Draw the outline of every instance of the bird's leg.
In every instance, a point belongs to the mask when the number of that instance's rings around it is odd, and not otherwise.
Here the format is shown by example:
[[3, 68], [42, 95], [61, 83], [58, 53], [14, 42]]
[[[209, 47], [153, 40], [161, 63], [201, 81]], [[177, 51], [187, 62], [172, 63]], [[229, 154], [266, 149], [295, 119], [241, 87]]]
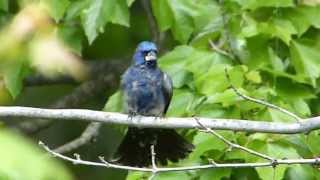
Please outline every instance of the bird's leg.
[[166, 116], [162, 113], [159, 113], [159, 114], [155, 116], [155, 120], [157, 120], [159, 117], [159, 120], [163, 120], [165, 117]]
[[138, 115], [136, 111], [129, 111], [128, 116], [128, 120], [129, 118], [131, 122], [132, 121], [134, 117]]

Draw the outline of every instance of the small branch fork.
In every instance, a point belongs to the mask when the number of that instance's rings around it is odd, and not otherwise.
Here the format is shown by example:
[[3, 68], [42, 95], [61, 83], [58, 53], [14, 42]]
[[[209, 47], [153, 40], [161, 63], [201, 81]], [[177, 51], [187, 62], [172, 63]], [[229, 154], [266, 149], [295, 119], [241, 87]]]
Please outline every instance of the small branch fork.
[[248, 96], [244, 94], [243, 94], [234, 87], [231, 82], [229, 73], [228, 72], [227, 68], [225, 68], [225, 72], [226, 76], [227, 79], [230, 84], [230, 86], [235, 93], [239, 96], [246, 100], [262, 105], [263, 105], [270, 108], [274, 109], [290, 116], [296, 120], [296, 122], [301, 123], [302, 118], [299, 117], [295, 114], [285, 109], [275, 105], [262, 100], [256, 99]]
[[[161, 172], [178, 171], [198, 170], [202, 169], [217, 168], [240, 168], [251, 167], [255, 168], [262, 167], [272, 167], [274, 168], [279, 165], [302, 164], [309, 164], [320, 165], [320, 158], [308, 159], [276, 159], [267, 155], [258, 152], [240, 145], [233, 143], [225, 138], [221, 135], [205, 125], [206, 124], [201, 123], [199, 118], [194, 117], [197, 124], [196, 128], [200, 128], [201, 131], [212, 134], [226, 144], [231, 148], [236, 148], [243, 151], [261, 158], [269, 161], [267, 162], [245, 163], [217, 163], [212, 160], [209, 164], [192, 166], [180, 167], [162, 168], [158, 168], [156, 164], [156, 155], [154, 145], [150, 146], [152, 167], [151, 168], [143, 167], [134, 167], [115, 164], [106, 161], [103, 157], [99, 157], [101, 162], [94, 162], [82, 160], [78, 154], [75, 154], [75, 158], [71, 158], [67, 156], [63, 155], [52, 150], [40, 141], [39, 143], [45, 150], [55, 157], [77, 164], [87, 165], [94, 166], [100, 166], [109, 168], [113, 168], [127, 170], [137, 171], [148, 172], [152, 173], [148, 180], [153, 180], [157, 173]], [[252, 98], [244, 95], [239, 92], [235, 87], [231, 85], [235, 92], [240, 96], [247, 100], [273, 108], [289, 115], [286, 111], [281, 108], [263, 101]], [[231, 83], [227, 70], [226, 71], [226, 75], [229, 82]], [[295, 119], [300, 120], [300, 117]], [[297, 124], [301, 125], [300, 123]]]
[[115, 164], [109, 162], [104, 159], [104, 157], [99, 157], [101, 162], [94, 162], [90, 161], [82, 160], [78, 154], [75, 154], [75, 159], [55, 152], [43, 143], [39, 141], [39, 145], [41, 146], [49, 153], [53, 156], [73, 163], [74, 164], [102, 167], [119, 169], [126, 170], [146, 172], [154, 173], [152, 174], [163, 172], [182, 171], [195, 170], [215, 168], [242, 168], [255, 167], [253, 168], [262, 167], [273, 167], [276, 165], [286, 165], [299, 164], [303, 164], [320, 165], [320, 158], [308, 159], [277, 159], [271, 162], [251, 163], [214, 163], [203, 165], [190, 166], [182, 167], [158, 168], [154, 168], [134, 167]]
[[152, 145], [150, 146], [151, 154], [152, 169], [152, 171], [153, 169], [152, 174], [149, 178], [149, 180], [150, 180], [154, 179], [158, 171], [158, 168], [156, 164], [156, 155], [154, 147], [154, 145]]
[[200, 119], [195, 118], [195, 119], [202, 128], [199, 130], [207, 133], [208, 133], [213, 135], [222, 141], [230, 147], [230, 148], [234, 148], [239, 149], [248, 153], [259, 157], [267, 160], [274, 161], [275, 161], [275, 159], [269, 156], [258, 152], [247, 148], [237, 144], [233, 143], [225, 138], [221, 135], [213, 130], [204, 126], [199, 120]]
[[[110, 168], [148, 172], [152, 173], [149, 179], [153, 179], [157, 173], [172, 171], [180, 171], [195, 170], [213, 168], [220, 168], [269, 167], [275, 167], [282, 164], [320, 164], [319, 158], [311, 159], [275, 159], [269, 156], [255, 151], [231, 142], [210, 128], [223, 129], [262, 132], [271, 132], [294, 133], [315, 129], [320, 127], [320, 117], [312, 118], [307, 121], [302, 121], [301, 123], [299, 117], [295, 115], [293, 116], [288, 111], [269, 103], [246, 96], [240, 93], [236, 88], [231, 85], [234, 91], [240, 96], [247, 100], [270, 107], [292, 116], [299, 121], [298, 123], [293, 123], [289, 124], [283, 123], [259, 122], [240, 120], [225, 120], [221, 119], [217, 120], [204, 118], [168, 118], [168, 121], [159, 120], [152, 117], [136, 117], [127, 122], [127, 116], [117, 113], [98, 112], [86, 110], [53, 110], [36, 108], [16, 107], [0, 107], [0, 117], [14, 116], [19, 117], [35, 117], [59, 119], [75, 119], [114, 123], [122, 124], [137, 125], [149, 127], [180, 128], [186, 127], [193, 128], [199, 128], [203, 131], [211, 134], [218, 138], [228, 145], [231, 148], [236, 148], [243, 151], [269, 161], [267, 162], [245, 163], [217, 163], [211, 160], [211, 164], [181, 167], [158, 168], [156, 164], [156, 155], [154, 145], [150, 146], [151, 156], [152, 168], [142, 167], [134, 167], [115, 164], [106, 161], [103, 157], [99, 157], [101, 162], [83, 161], [77, 153], [74, 159], [59, 153], [67, 150], [56, 149], [56, 152], [40, 142], [39, 143], [44, 149], [52, 155], [61, 159], [77, 164], [96, 166], [100, 166]], [[72, 142], [71, 145], [67, 144], [68, 148], [74, 149]], [[227, 80], [230, 81], [230, 78], [226, 70]], [[289, 129], [284, 131], [285, 127]], [[276, 131], [275, 128], [281, 128]], [[99, 127], [99, 123], [95, 124]]]
[[99, 132], [99, 130], [102, 125], [101, 123], [94, 122], [89, 124], [79, 137], [59, 147], [53, 150], [58, 153], [66, 153], [78, 148], [86, 144], [91, 140], [97, 136]]

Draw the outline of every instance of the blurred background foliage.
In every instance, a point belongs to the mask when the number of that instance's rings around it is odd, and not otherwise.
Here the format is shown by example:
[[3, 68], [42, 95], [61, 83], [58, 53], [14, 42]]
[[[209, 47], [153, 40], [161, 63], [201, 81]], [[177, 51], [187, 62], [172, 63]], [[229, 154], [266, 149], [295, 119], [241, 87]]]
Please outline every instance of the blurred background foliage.
[[[259, 121], [294, 122], [294, 119], [276, 111], [244, 100], [236, 95], [231, 89], [225, 75], [225, 67], [229, 71], [232, 84], [244, 94], [273, 103], [289, 110], [304, 118], [320, 115], [319, 95], [320, 59], [320, 0], [271, 0], [267, 1], [249, 0], [149, 0], [0, 0], [0, 105], [18, 105], [38, 107], [65, 108], [81, 108], [121, 112], [121, 94], [117, 92], [120, 75], [128, 65], [135, 47], [142, 40], [155, 40], [161, 49], [160, 65], [162, 69], [170, 74], [174, 83], [174, 96], [167, 116], [190, 116], [195, 115], [204, 117], [249, 119]], [[54, 122], [39, 120], [5, 119], [0, 126], [0, 179], [57, 179], [61, 180], [78, 179], [138, 179], [147, 178], [149, 174], [101, 168], [74, 165], [43, 156], [36, 144], [40, 139], [51, 147], [57, 147], [79, 136], [86, 126], [84, 122]], [[320, 144], [319, 131], [298, 135], [285, 135], [218, 131], [231, 141], [277, 158], [312, 158], [320, 155]], [[275, 179], [320, 179], [319, 168], [308, 165], [293, 165], [274, 168], [219, 169], [166, 173], [158, 175], [155, 179], [260, 179], [264, 180]], [[193, 130], [178, 130], [197, 146], [188, 158], [170, 166], [182, 166], [208, 163], [208, 158], [219, 162], [261, 162], [258, 158], [235, 149], [229, 150], [227, 146], [213, 136]], [[91, 142], [67, 154], [78, 153], [85, 159], [95, 161], [99, 155], [111, 158], [123, 135], [123, 128], [105, 125], [101, 128], [98, 136]], [[154, 16], [156, 23], [152, 24], [150, 13]]]

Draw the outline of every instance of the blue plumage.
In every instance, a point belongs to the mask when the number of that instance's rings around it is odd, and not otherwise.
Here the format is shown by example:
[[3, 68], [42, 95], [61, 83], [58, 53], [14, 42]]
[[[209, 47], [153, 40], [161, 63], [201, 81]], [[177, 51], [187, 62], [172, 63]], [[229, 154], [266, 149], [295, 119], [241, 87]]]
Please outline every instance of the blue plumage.
[[[133, 57], [134, 61], [132, 66], [125, 72], [122, 78], [121, 86], [125, 96], [126, 102], [126, 108], [129, 114], [135, 115], [136, 114], [148, 116], [162, 116], [165, 114], [170, 102], [172, 94], [172, 82], [170, 77], [159, 69], [157, 65], [157, 61], [156, 57], [157, 49], [154, 43], [150, 42], [143, 42], [139, 44]], [[150, 60], [146, 60], [149, 56]]]
[[[151, 42], [144, 41], [139, 44], [133, 56], [133, 63], [127, 70], [122, 77], [121, 88], [124, 94], [124, 102], [127, 112], [132, 116], [136, 115], [153, 116], [161, 117], [165, 115], [170, 103], [172, 95], [172, 82], [170, 77], [159, 69], [157, 65], [157, 48], [155, 44]], [[189, 143], [173, 130], [163, 129], [151, 129], [145, 128], [141, 129], [130, 127], [118, 150], [120, 157], [119, 162], [130, 165], [142, 166], [146, 166], [150, 164], [150, 146], [155, 144], [155, 150], [158, 155], [157, 159], [161, 164], [166, 164], [167, 160], [176, 161], [181, 158], [183, 158], [193, 149], [193, 145]]]

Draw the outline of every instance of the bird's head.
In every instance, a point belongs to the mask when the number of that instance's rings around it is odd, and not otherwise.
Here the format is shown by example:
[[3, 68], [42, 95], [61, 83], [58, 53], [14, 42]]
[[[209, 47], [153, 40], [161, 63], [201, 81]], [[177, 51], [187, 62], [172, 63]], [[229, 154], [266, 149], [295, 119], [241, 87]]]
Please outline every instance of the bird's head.
[[156, 66], [157, 62], [157, 53], [158, 51], [156, 45], [152, 42], [146, 41], [142, 41], [144, 42], [139, 43], [134, 54], [133, 59], [135, 65], [139, 65], [146, 64], [152, 66]]

